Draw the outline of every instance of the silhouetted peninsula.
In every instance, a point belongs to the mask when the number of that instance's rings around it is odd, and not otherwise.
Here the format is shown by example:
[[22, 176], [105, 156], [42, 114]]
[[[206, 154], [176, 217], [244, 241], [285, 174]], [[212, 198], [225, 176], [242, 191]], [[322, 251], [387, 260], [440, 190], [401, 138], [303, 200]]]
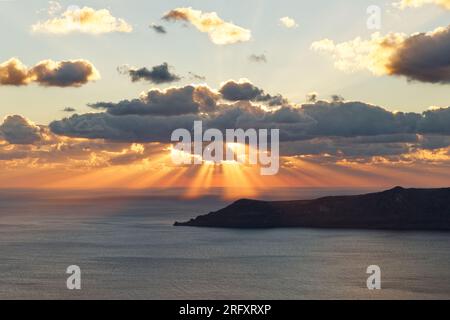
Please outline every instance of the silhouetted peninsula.
[[326, 197], [314, 200], [284, 201], [271, 202], [242, 199], [221, 210], [204, 215], [183, 223], [176, 222], [175, 226], [209, 227], [220, 228], [295, 228], [299, 227], [312, 228], [341, 228], [364, 229], [411, 230], [431, 230], [450, 231], [450, 188], [436, 189], [406, 189], [397, 187], [387, 191], [362, 195]]

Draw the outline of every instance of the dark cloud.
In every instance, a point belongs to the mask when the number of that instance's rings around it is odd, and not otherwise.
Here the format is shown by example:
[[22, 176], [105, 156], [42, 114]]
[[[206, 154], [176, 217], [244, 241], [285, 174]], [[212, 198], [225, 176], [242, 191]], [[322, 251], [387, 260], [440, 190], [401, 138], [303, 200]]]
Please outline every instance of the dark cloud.
[[253, 54], [249, 56], [249, 60], [252, 62], [261, 63], [267, 63], [267, 58], [265, 54], [259, 54], [261, 55]]
[[250, 100], [254, 100], [262, 95], [265, 92], [249, 82], [244, 81], [236, 82], [231, 80], [222, 85], [219, 91], [222, 95], [224, 99], [231, 101]]
[[[409, 143], [397, 142], [387, 142], [383, 143], [369, 142], [363, 144], [359, 142], [357, 138], [329, 137], [322, 137], [301, 141], [285, 142], [280, 145], [280, 153], [286, 156], [311, 156], [326, 155], [334, 157], [340, 157], [344, 156], [348, 158], [352, 158], [359, 157], [363, 158], [381, 156], [396, 156], [411, 152], [411, 146]], [[397, 140], [396, 137], [389, 137], [388, 140]], [[401, 140], [401, 136], [397, 139]]]
[[153, 30], [157, 33], [162, 34], [166, 34], [167, 32], [164, 26], [160, 25], [152, 24], [151, 23], [150, 28]]
[[128, 115], [132, 114], [143, 115], [160, 115], [169, 116], [189, 114], [197, 114], [201, 112], [213, 112], [216, 108], [219, 95], [211, 91], [209, 88], [201, 86], [187, 86], [179, 88], [171, 88], [163, 91], [159, 90], [151, 90], [144, 96], [139, 99], [129, 100], [125, 100], [118, 103], [106, 103], [102, 102], [93, 104], [89, 106], [96, 109], [103, 109], [113, 115]]
[[271, 112], [267, 112], [258, 107], [252, 105], [248, 102], [239, 102], [230, 107], [225, 109], [213, 117], [209, 117], [205, 122], [205, 126], [209, 128], [217, 128], [225, 132], [226, 129], [280, 129], [280, 141], [293, 141], [301, 139], [307, 139], [307, 131], [310, 126], [314, 124], [313, 120], [303, 114], [299, 109], [295, 109], [288, 107], [284, 107], [278, 110]]
[[144, 94], [138, 99], [128, 100], [124, 100], [117, 103], [111, 102], [99, 102], [88, 105], [92, 108], [100, 110], [106, 110], [107, 113], [114, 115], [125, 115], [129, 114], [169, 116], [189, 114], [214, 113], [220, 109], [219, 100], [223, 99], [236, 102], [239, 101], [247, 101], [262, 102], [269, 106], [277, 106], [287, 104], [287, 102], [281, 95], [273, 96], [266, 94], [261, 90], [248, 82], [244, 83], [238, 83], [231, 81], [225, 84], [218, 93], [206, 86], [198, 85], [196, 86], [192, 85], [176, 88], [170, 88], [165, 90], [153, 89]]
[[192, 72], [189, 72], [189, 74], [190, 78], [195, 80], [204, 81], [206, 80], [206, 77], [204, 76], [202, 76]]
[[288, 104], [288, 100], [283, 97], [283, 96], [279, 94], [272, 96], [274, 95], [267, 94], [263, 94], [255, 99], [256, 102], [263, 102], [272, 107], [281, 106], [287, 104]]
[[37, 83], [43, 86], [68, 87], [79, 87], [89, 82], [98, 78], [98, 73], [92, 64], [83, 60], [55, 62], [48, 60], [35, 65], [30, 72]]
[[172, 132], [179, 128], [193, 128], [193, 123], [198, 117], [194, 115], [173, 116], [169, 117], [141, 115], [132, 114], [119, 116], [106, 113], [91, 113], [93, 114], [76, 115], [59, 121], [55, 121], [50, 124], [50, 128], [54, 134], [72, 137], [80, 137], [92, 139], [103, 139], [122, 142], [169, 142]]
[[[361, 102], [345, 101], [338, 95], [330, 101], [311, 99], [313, 102], [294, 107], [285, 102], [277, 109], [263, 108], [254, 102], [269, 101], [264, 91], [248, 82], [229, 81], [217, 92], [206, 86], [188, 86], [163, 90], [151, 90], [139, 99], [127, 100], [117, 103], [97, 103], [90, 106], [106, 112], [73, 116], [50, 124], [50, 129], [54, 134], [78, 138], [101, 139], [108, 141], [150, 143], [156, 142], [168, 143], [174, 129], [184, 128], [192, 132], [194, 120], [202, 120], [204, 129], [213, 128], [218, 129], [225, 133], [225, 129], [279, 129], [282, 155], [328, 155], [332, 158], [351, 158], [356, 161], [380, 156], [400, 159], [402, 155], [411, 153], [421, 149], [435, 150], [450, 147], [450, 108], [433, 109], [422, 113], [413, 113], [391, 112], [380, 107]], [[117, 157], [114, 163], [128, 162], [141, 159], [140, 155], [130, 154]]]
[[75, 115], [69, 118], [53, 122], [49, 125], [53, 133], [73, 137], [79, 137], [93, 139], [104, 139], [113, 141], [132, 142], [169, 142], [172, 133], [175, 129], [182, 128], [192, 131], [195, 120], [202, 120], [205, 128], [216, 128], [224, 131], [231, 128], [277, 128], [282, 130], [282, 139], [293, 139], [291, 135], [295, 135], [302, 130], [312, 121], [291, 109], [293, 119], [287, 115], [282, 115], [283, 112], [290, 112], [286, 110], [270, 113], [266, 113], [259, 108], [251, 105], [247, 102], [239, 102], [234, 105], [222, 106], [222, 111], [211, 114], [189, 114], [169, 116], [159, 116], [130, 114], [124, 115], [113, 115], [109, 113], [97, 113], [81, 115]]
[[170, 83], [178, 81], [181, 79], [178, 75], [170, 72], [168, 63], [164, 63], [161, 65], [155, 66], [150, 70], [144, 67], [145, 68], [134, 69], [136, 68], [130, 68], [126, 66], [121, 67], [118, 69], [120, 73], [124, 73], [128, 74], [131, 78], [133, 82], [135, 82], [144, 80], [153, 83], [157, 84]]
[[63, 112], [72, 113], [78, 111], [74, 108], [71, 107], [67, 107], [62, 110]]
[[172, 10], [165, 14], [162, 19], [164, 20], [171, 21], [180, 21], [178, 20], [185, 21], [189, 21], [189, 16], [187, 10], [185, 13], [185, 11], [174, 9], [176, 10]]
[[42, 139], [40, 127], [33, 124], [23, 117], [18, 115], [15, 115], [6, 117], [2, 125], [0, 125], [0, 138], [2, 138], [9, 143], [13, 144], [23, 145], [36, 143]]
[[312, 93], [308, 93], [306, 97], [306, 101], [309, 103], [315, 103], [317, 101], [318, 97], [318, 93], [314, 92], [310, 92]]
[[424, 135], [419, 137], [421, 148], [431, 150], [445, 148], [449, 146], [450, 146], [450, 136], [448, 135], [431, 134], [427, 135]]
[[39, 63], [35, 66], [29, 69], [25, 66], [17, 59], [13, 58], [4, 63], [0, 64], [0, 85], [13, 85], [18, 86], [27, 85], [31, 83], [36, 83], [42, 86], [53, 87], [79, 87], [91, 81], [99, 79], [100, 75], [93, 65], [89, 61], [83, 60], [64, 61], [58, 62], [50, 60], [46, 60]]
[[307, 140], [319, 137], [375, 137], [381, 135], [395, 135], [402, 138], [404, 134], [429, 133], [435, 133], [439, 131], [420, 130], [424, 117], [420, 114], [392, 113], [381, 108], [359, 102], [332, 102], [320, 101], [313, 104], [305, 104], [300, 109], [286, 106], [274, 111], [267, 112], [255, 106], [241, 104], [225, 110], [208, 120], [208, 126], [221, 129], [232, 128], [280, 129], [280, 140], [287, 141]]
[[[158, 122], [163, 122], [166, 127], [173, 128], [170, 124], [174, 121], [179, 125], [185, 123], [181, 128], [191, 129], [194, 119], [203, 120], [206, 128], [231, 129], [235, 128], [250, 129], [279, 129], [281, 141], [299, 141], [325, 137], [358, 138], [362, 146], [366, 143], [407, 143], [406, 138], [411, 139], [417, 134], [431, 134], [450, 135], [447, 118], [450, 113], [450, 108], [446, 109], [428, 111], [422, 114], [412, 113], [393, 113], [378, 107], [359, 102], [333, 102], [319, 101], [313, 104], [306, 104], [299, 108], [286, 106], [274, 111], [265, 111], [247, 101], [240, 101], [233, 104], [217, 105], [217, 97], [211, 97], [209, 89], [202, 87], [203, 92], [197, 92], [203, 100], [197, 97], [186, 104], [186, 100], [195, 96], [193, 87], [186, 87], [177, 92], [152, 92], [158, 95], [158, 99], [148, 98], [160, 104], [144, 103], [139, 100], [122, 102], [118, 104], [106, 105], [97, 105], [98, 108], [107, 108], [107, 113], [78, 116], [52, 123], [51, 127], [56, 134], [92, 138], [91, 134], [99, 131], [103, 134], [93, 136], [114, 140], [147, 141], [148, 137], [152, 137], [153, 132], [166, 132], [158, 136], [168, 139], [170, 132], [159, 130]], [[122, 119], [129, 124], [133, 121], [148, 124], [139, 127], [139, 134], [130, 134], [121, 128]], [[124, 135], [117, 133], [125, 131]], [[123, 117], [124, 115], [137, 117]], [[178, 101], [178, 105], [172, 101]]]
[[278, 106], [287, 103], [286, 99], [285, 99], [280, 95], [273, 96], [269, 94], [267, 94], [261, 89], [252, 84], [251, 82], [243, 80], [238, 82], [231, 80], [222, 85], [219, 91], [224, 99], [230, 101], [249, 101], [264, 102], [271, 106]]
[[345, 98], [339, 95], [335, 95], [337, 94], [331, 96], [331, 98], [332, 102], [336, 103], [340, 103], [345, 101]]
[[431, 110], [424, 112], [420, 122], [418, 126], [420, 132], [442, 134], [446, 134], [450, 135], [450, 107], [448, 108], [442, 108]]
[[377, 33], [373, 34], [370, 40], [363, 40], [359, 37], [349, 41], [337, 43], [329, 39], [324, 39], [313, 43], [310, 48], [318, 52], [330, 54], [334, 58], [336, 68], [343, 71], [353, 71], [367, 69], [377, 75], [405, 76], [409, 81], [417, 81], [431, 83], [450, 84], [450, 26], [439, 28], [431, 32], [408, 35], [401, 33], [390, 33], [384, 36]]
[[344, 102], [340, 101], [334, 102], [319, 101], [313, 104], [304, 104], [301, 109], [304, 114], [314, 120], [314, 125], [307, 131], [308, 135], [315, 136], [367, 136], [385, 134], [412, 133], [416, 133], [418, 124], [422, 118], [421, 114], [409, 113], [393, 113], [379, 107], [370, 105], [360, 102]]
[[407, 79], [425, 82], [446, 84], [450, 83], [450, 26], [445, 28], [441, 28], [434, 32], [430, 33], [422, 33], [414, 35], [408, 38], [403, 42], [401, 47], [397, 49], [391, 58], [388, 67], [390, 73], [396, 75], [402, 75], [407, 77]]

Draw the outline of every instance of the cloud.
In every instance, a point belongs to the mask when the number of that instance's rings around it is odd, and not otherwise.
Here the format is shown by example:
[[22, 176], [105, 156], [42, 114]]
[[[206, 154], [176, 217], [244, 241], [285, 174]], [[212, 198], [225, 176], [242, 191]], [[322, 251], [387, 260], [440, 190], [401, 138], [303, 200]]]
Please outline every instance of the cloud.
[[267, 63], [267, 58], [265, 54], [259, 54], [261, 55], [253, 54], [249, 56], [249, 60], [252, 62], [261, 63]]
[[50, 16], [54, 16], [55, 15], [62, 10], [62, 7], [60, 3], [56, 1], [49, 1], [48, 13]]
[[222, 95], [224, 99], [231, 101], [248, 100], [254, 100], [259, 97], [263, 94], [263, 90], [255, 86], [247, 80], [243, 79], [237, 82], [233, 80], [230, 80], [224, 83], [219, 90]]
[[425, 5], [432, 4], [438, 5], [445, 8], [446, 9], [450, 10], [450, 0], [402, 0], [393, 4], [395, 5], [393, 6], [403, 9], [410, 7], [415, 8], [421, 7]]
[[409, 80], [413, 80], [432, 83], [450, 84], [450, 26], [445, 28], [440, 28], [430, 33], [422, 33], [414, 35], [406, 39], [401, 46], [391, 58], [387, 66], [389, 74], [406, 76]]
[[27, 67], [19, 60], [13, 57], [12, 59], [0, 64], [0, 85], [12, 85], [19, 86], [28, 84], [31, 80], [29, 76], [29, 71]]
[[418, 127], [420, 132], [430, 133], [435, 134], [445, 134], [450, 135], [450, 107], [448, 108], [442, 108], [425, 111], [422, 116], [421, 120]]
[[[325, 137], [341, 137], [345, 138], [387, 136], [403, 137], [405, 135], [425, 134], [450, 135], [449, 123], [450, 115], [450, 108], [426, 111], [422, 114], [414, 113], [393, 113], [379, 107], [359, 102], [349, 102], [339, 101], [335, 102], [319, 101], [297, 107], [285, 106], [273, 111], [268, 111], [248, 101], [241, 101], [231, 104], [217, 104], [217, 99], [211, 98], [209, 89], [202, 87], [204, 97], [212, 100], [208, 102], [192, 100], [196, 87], [185, 87], [164, 91], [150, 91], [146, 101], [126, 101], [115, 104], [98, 104], [94, 107], [106, 109], [107, 113], [89, 114], [53, 122], [50, 126], [54, 133], [84, 138], [99, 138], [123, 141], [143, 141], [152, 142], [159, 138], [165, 141], [169, 138], [171, 129], [177, 125], [181, 128], [192, 129], [194, 120], [203, 120], [206, 127], [225, 130], [236, 128], [248, 129], [252, 128], [279, 129], [281, 141], [299, 141]], [[158, 98], [151, 98], [155, 93]], [[211, 109], [206, 109], [205, 104]]]
[[[96, 103], [90, 106], [100, 111], [95, 113], [75, 114], [61, 120], [51, 122], [49, 126], [38, 126], [21, 116], [8, 116], [0, 126], [0, 160], [5, 168], [60, 168], [64, 170], [93, 169], [134, 164], [159, 171], [159, 167], [155, 168], [158, 159], [167, 159], [171, 143], [170, 139], [174, 130], [184, 128], [192, 133], [194, 120], [202, 120], [204, 129], [215, 128], [224, 133], [226, 129], [279, 129], [281, 162], [284, 169], [293, 169], [297, 160], [300, 168], [307, 163], [333, 165], [340, 172], [350, 165], [366, 165], [425, 164], [450, 166], [450, 108], [433, 108], [421, 113], [390, 112], [382, 107], [356, 101], [346, 101], [341, 98], [328, 101], [319, 100], [316, 93], [311, 101], [302, 105], [292, 105], [287, 102], [275, 109], [265, 107], [267, 102], [258, 101], [267, 94], [247, 80], [235, 81], [226, 81], [218, 91], [206, 86], [193, 86], [175, 87], [164, 90], [151, 90], [141, 95], [140, 99], [126, 100], [116, 103]], [[170, 164], [165, 160], [160, 166], [167, 169]]]
[[358, 37], [351, 41], [335, 44], [332, 40], [326, 39], [315, 42], [311, 45], [311, 49], [319, 52], [328, 53], [333, 57], [337, 69], [350, 72], [367, 69], [376, 75], [388, 75], [405, 76], [408, 80], [425, 82], [446, 84], [450, 83], [450, 26], [445, 28], [439, 28], [432, 32], [426, 33], [419, 33], [409, 36], [397, 33], [391, 33], [386, 36], [382, 36], [378, 33], [373, 34], [370, 40], [363, 40]]
[[16, 144], [21, 145], [32, 144], [36, 142], [41, 140], [41, 129], [23, 117], [19, 115], [13, 115], [5, 118], [3, 122], [0, 126], [0, 138], [2, 138], [6, 141], [11, 144]]
[[171, 88], [164, 90], [153, 89], [142, 95], [140, 99], [126, 100], [116, 103], [108, 103], [102, 102], [91, 104], [90, 107], [97, 109], [105, 109], [109, 114], [116, 115], [150, 115], [171, 116], [191, 114], [196, 114], [204, 112], [213, 112], [217, 107], [217, 102], [220, 96], [207, 87], [203, 86], [196, 86], [191, 85], [179, 88]]
[[206, 79], [206, 77], [192, 72], [189, 72], [189, 77], [194, 80], [205, 81]]
[[158, 84], [175, 82], [181, 79], [178, 75], [170, 72], [168, 63], [164, 63], [161, 65], [155, 66], [150, 70], [146, 68], [132, 68], [125, 66], [118, 68], [119, 72], [128, 74], [131, 78], [133, 82], [142, 81], [140, 80], [145, 80], [152, 83]]
[[[334, 61], [334, 66], [339, 70], [349, 72], [353, 72], [367, 69], [376, 75], [382, 75], [390, 73], [386, 65], [390, 57], [395, 53], [395, 49], [401, 46], [404, 36], [395, 34], [389, 35], [389, 40], [377, 33], [374, 33], [370, 40], [364, 40], [358, 37], [353, 40], [336, 44], [333, 40], [325, 39], [312, 43], [311, 48], [313, 50], [322, 53], [330, 54]], [[383, 45], [388, 42], [391, 45]]]
[[125, 142], [169, 142], [172, 132], [179, 128], [190, 128], [197, 117], [193, 115], [174, 116], [170, 117], [129, 114], [119, 116], [107, 113], [90, 113], [92, 114], [76, 115], [59, 121], [55, 121], [50, 124], [50, 128], [53, 133], [70, 137], [86, 138], [91, 139], [104, 139], [112, 141]]
[[76, 7], [70, 7], [59, 17], [50, 19], [46, 21], [36, 23], [32, 27], [32, 31], [37, 33], [60, 34], [67, 34], [75, 32], [91, 34], [102, 34], [115, 32], [126, 33], [132, 32], [132, 26], [122, 19], [112, 16], [108, 9], [95, 10], [91, 8], [87, 7], [80, 8]]
[[[350, 161], [358, 163], [369, 163], [373, 161], [401, 162], [422, 161], [450, 161], [448, 154], [450, 147], [450, 108], [434, 108], [421, 113], [391, 112], [381, 107], [357, 101], [346, 101], [338, 96], [330, 101], [319, 100], [314, 92], [309, 102], [299, 106], [290, 104], [286, 101], [276, 109], [266, 108], [262, 98], [267, 96], [264, 91], [247, 80], [235, 81], [231, 80], [226, 82], [216, 91], [206, 86], [189, 86], [159, 90], [151, 90], [141, 95], [141, 99], [127, 100], [116, 103], [96, 103], [90, 106], [104, 112], [76, 115], [53, 122], [48, 126], [53, 135], [93, 140], [102, 139], [109, 143], [157, 143], [168, 145], [173, 130], [183, 128], [192, 132], [194, 121], [199, 120], [203, 121], [204, 130], [211, 128], [218, 129], [224, 133], [226, 129], [280, 129], [281, 157], [307, 157], [321, 162], [332, 163]], [[119, 164], [142, 160], [145, 157], [137, 153], [128, 152], [113, 159], [109, 157], [108, 164]]]
[[79, 87], [91, 81], [98, 80], [100, 77], [99, 73], [91, 63], [85, 60], [77, 60], [56, 62], [51, 60], [46, 60], [39, 63], [31, 69], [30, 73], [33, 80], [43, 86], [68, 87]]
[[305, 133], [310, 136], [339, 136], [343, 137], [366, 136], [371, 136], [385, 134], [417, 133], [417, 127], [418, 123], [421, 119], [421, 115], [413, 113], [392, 113], [380, 107], [374, 106], [360, 102], [342, 102], [344, 101], [331, 102], [319, 101], [315, 103], [303, 105], [301, 109], [305, 115], [313, 119], [314, 124], [308, 128]]
[[60, 168], [64, 170], [66, 176], [68, 170], [73, 172], [79, 169], [85, 170], [115, 166], [127, 165], [140, 161], [145, 161], [151, 158], [158, 157], [167, 150], [167, 146], [159, 143], [139, 144], [133, 143], [109, 142], [99, 139], [73, 139], [53, 134], [47, 126], [36, 126], [21, 116], [12, 116], [12, 120], [8, 120], [8, 137], [14, 137], [13, 144], [3, 141], [4, 137], [0, 133], [0, 158], [3, 168], [18, 168], [26, 170], [33, 168], [39, 169], [46, 168], [51, 169]]
[[381, 156], [397, 156], [410, 152], [412, 144], [417, 142], [417, 135], [411, 135], [407, 141], [389, 141], [389, 139], [400, 140], [404, 137], [396, 135], [393, 136], [389, 135], [386, 142], [376, 142], [366, 141], [362, 144], [363, 139], [347, 137], [323, 137], [299, 141], [287, 142], [280, 144], [280, 152], [285, 156], [321, 156], [325, 155], [329, 157], [366, 158]]
[[[265, 111], [254, 105], [237, 104], [218, 113], [213, 117], [208, 117], [208, 126], [221, 129], [234, 128], [248, 129], [252, 128], [269, 129], [279, 129], [281, 141], [299, 141], [312, 139], [320, 137], [366, 137], [382, 135], [423, 134], [447, 134], [447, 129], [439, 125], [435, 130], [430, 130], [431, 126], [424, 126], [425, 119], [423, 115], [414, 113], [392, 113], [380, 107], [374, 106], [360, 102], [336, 102], [318, 101], [311, 104], [305, 104], [300, 107], [285, 106], [277, 110], [271, 111]], [[445, 109], [444, 113], [450, 113], [450, 109]]]
[[78, 111], [74, 108], [71, 107], [67, 107], [62, 110], [63, 112], [72, 113]]
[[289, 29], [298, 27], [298, 25], [296, 21], [292, 18], [285, 16], [287, 17], [284, 17], [280, 18], [280, 21], [283, 26]]
[[280, 106], [288, 102], [280, 95], [273, 96], [269, 94], [267, 94], [261, 89], [252, 84], [248, 79], [242, 79], [238, 81], [230, 80], [222, 84], [222, 85], [219, 91], [224, 99], [230, 101], [241, 101], [246, 100], [250, 101], [263, 102], [267, 103], [270, 106]]
[[182, 21], [189, 22], [201, 32], [207, 33], [214, 44], [221, 45], [233, 44], [240, 42], [245, 42], [251, 40], [251, 31], [228, 22], [223, 21], [217, 14], [216, 12], [205, 13], [201, 11], [190, 8], [177, 8], [170, 11], [163, 16], [163, 19], [169, 21]]
[[84, 60], [74, 60], [57, 62], [50, 60], [45, 60], [40, 62], [32, 68], [27, 68], [19, 59], [13, 58], [1, 64], [0, 65], [0, 85], [8, 85], [21, 86], [36, 83], [42, 86], [53, 87], [79, 87], [89, 82], [100, 79], [100, 75], [91, 62]]
[[152, 24], [151, 23], [150, 28], [153, 30], [157, 33], [162, 34], [166, 34], [167, 32], [164, 26], [160, 25]]
[[[145, 114], [132, 114], [118, 115], [109, 113], [96, 113], [81, 115], [77, 115], [58, 121], [51, 122], [50, 127], [53, 133], [76, 138], [105, 139], [110, 141], [131, 142], [152, 142], [169, 143], [172, 132], [176, 129], [183, 128], [192, 131], [194, 121], [203, 120], [205, 128], [216, 128], [224, 131], [231, 128], [281, 128], [283, 132], [282, 139], [288, 139], [288, 135], [301, 135], [302, 130], [312, 121], [299, 113], [285, 110], [274, 113], [265, 113], [261, 108], [240, 102], [233, 105], [222, 106], [220, 110], [214, 113], [182, 114], [167, 116], [157, 116]], [[289, 112], [293, 114], [283, 114]]]
[[[212, 93], [216, 94], [213, 100], [214, 109], [191, 112], [166, 112], [159, 114], [153, 112], [135, 112], [131, 109], [125, 109], [120, 112], [112, 112], [108, 108], [105, 112], [76, 115], [53, 122], [48, 126], [36, 126], [22, 116], [9, 116], [0, 127], [0, 160], [15, 165], [19, 163], [31, 163], [35, 166], [59, 166], [104, 167], [116, 165], [125, 165], [154, 158], [156, 153], [167, 153], [171, 135], [175, 129], [184, 128], [192, 132], [194, 120], [203, 120], [204, 129], [215, 128], [223, 132], [227, 129], [280, 129], [280, 149], [284, 165], [288, 165], [291, 157], [319, 163], [446, 163], [450, 164], [450, 108], [436, 108], [420, 113], [394, 113], [377, 106], [355, 101], [325, 101], [319, 100], [299, 106], [286, 105], [276, 110], [268, 110], [247, 100], [229, 103], [221, 102], [215, 91], [206, 87], [194, 87], [201, 91], [204, 100]], [[159, 92], [163, 101], [169, 106], [176, 100], [188, 102], [194, 93], [187, 94], [189, 86]]]
[[306, 95], [306, 101], [309, 103], [315, 103], [317, 101], [319, 94], [316, 92], [311, 92]]

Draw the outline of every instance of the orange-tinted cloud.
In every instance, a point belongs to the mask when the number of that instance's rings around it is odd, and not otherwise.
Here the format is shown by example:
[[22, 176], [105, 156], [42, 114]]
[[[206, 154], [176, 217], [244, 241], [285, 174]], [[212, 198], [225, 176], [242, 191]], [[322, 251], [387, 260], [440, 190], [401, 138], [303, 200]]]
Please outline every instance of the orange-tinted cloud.
[[450, 138], [446, 136], [431, 135], [419, 136], [384, 136], [349, 138], [319, 138], [299, 146], [289, 141], [280, 160], [281, 168], [278, 175], [271, 177], [260, 176], [259, 167], [232, 161], [214, 164], [206, 162], [200, 165], [188, 166], [176, 166], [171, 161], [171, 149], [168, 143], [148, 143], [110, 142], [100, 139], [89, 139], [71, 138], [55, 135], [45, 126], [37, 126], [21, 116], [10, 116], [0, 127], [0, 163], [2, 167], [0, 174], [0, 187], [45, 188], [128, 188], [137, 189], [154, 188], [158, 189], [185, 188], [178, 195], [189, 198], [194, 198], [209, 194], [215, 188], [219, 188], [223, 197], [228, 199], [238, 197], [256, 197], [261, 193], [277, 188], [310, 187], [385, 187], [399, 184], [407, 186], [441, 186], [450, 180]]
[[79, 87], [89, 82], [100, 79], [100, 75], [94, 65], [88, 61], [84, 60], [72, 60], [56, 62], [51, 60], [45, 60], [40, 62], [32, 68], [27, 68], [18, 58], [13, 58], [1, 64], [0, 65], [0, 85], [6, 85], [21, 86], [36, 83], [42, 86], [53, 87]]
[[14, 85], [16, 86], [25, 85], [32, 81], [29, 76], [29, 70], [22, 62], [15, 58], [9, 60], [0, 64], [0, 85]]
[[216, 12], [205, 13], [201, 11], [190, 8], [176, 8], [164, 15], [163, 19], [170, 21], [182, 21], [189, 22], [200, 31], [208, 34], [211, 40], [215, 44], [220, 45], [233, 44], [239, 42], [245, 42], [251, 40], [251, 31], [247, 29], [238, 26], [230, 22], [226, 22], [220, 18]]

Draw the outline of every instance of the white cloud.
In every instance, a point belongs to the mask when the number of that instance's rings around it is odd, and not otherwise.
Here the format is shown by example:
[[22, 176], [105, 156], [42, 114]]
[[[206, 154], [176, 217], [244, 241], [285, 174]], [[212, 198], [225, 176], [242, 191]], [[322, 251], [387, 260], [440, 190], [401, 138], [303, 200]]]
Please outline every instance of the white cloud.
[[298, 27], [298, 25], [296, 21], [292, 18], [286, 16], [286, 17], [281, 18], [280, 21], [284, 27], [289, 28], [294, 28]]
[[62, 9], [62, 7], [60, 3], [56, 1], [49, 1], [48, 15], [53, 16], [60, 12]]
[[75, 7], [70, 7], [59, 17], [42, 22], [38, 22], [32, 26], [32, 31], [34, 32], [56, 34], [67, 34], [75, 32], [94, 34], [101, 34], [115, 32], [128, 33], [133, 30], [132, 26], [122, 19], [114, 17], [107, 9], [95, 10], [88, 7], [79, 8]]
[[388, 73], [386, 64], [390, 57], [398, 46], [403, 42], [406, 36], [399, 34], [391, 34], [385, 37], [382, 36], [378, 33], [373, 33], [370, 40], [365, 40], [359, 37], [347, 42], [337, 43], [329, 39], [325, 39], [315, 42], [311, 45], [311, 49], [318, 52], [330, 54], [334, 60], [334, 64], [337, 69], [342, 71], [353, 72], [367, 69], [377, 75], [382, 75]]

